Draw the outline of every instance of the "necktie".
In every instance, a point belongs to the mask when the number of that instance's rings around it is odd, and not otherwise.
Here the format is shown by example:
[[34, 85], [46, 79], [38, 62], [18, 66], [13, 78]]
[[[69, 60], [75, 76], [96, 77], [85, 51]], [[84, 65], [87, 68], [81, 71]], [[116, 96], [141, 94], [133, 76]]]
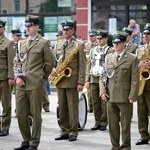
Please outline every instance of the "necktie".
[[65, 58], [65, 50], [68, 44], [68, 41], [66, 41], [63, 46], [63, 57], [62, 62]]
[[117, 55], [117, 63], [118, 63], [120, 56], [121, 55]]
[[30, 46], [33, 40], [29, 40], [29, 46]]

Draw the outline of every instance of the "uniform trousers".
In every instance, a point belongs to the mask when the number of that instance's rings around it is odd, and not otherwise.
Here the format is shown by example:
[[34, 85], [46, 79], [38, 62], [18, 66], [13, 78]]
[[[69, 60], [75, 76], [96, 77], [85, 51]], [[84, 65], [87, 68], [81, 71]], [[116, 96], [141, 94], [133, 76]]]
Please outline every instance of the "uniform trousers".
[[138, 102], [137, 100], [138, 104], [137, 102], [138, 106], [138, 126], [139, 132], [141, 135], [141, 139], [146, 140], [150, 140], [150, 135], [148, 130], [149, 124], [149, 120], [148, 116], [150, 116], [150, 91], [144, 91], [142, 95], [140, 96], [139, 97]]
[[43, 91], [43, 109], [49, 108], [50, 103], [48, 95], [47, 96], [46, 86], [44, 84]]
[[57, 90], [58, 94], [59, 104], [59, 114], [60, 120], [59, 120], [61, 131], [61, 135], [73, 135], [77, 137], [78, 135], [78, 108], [79, 98], [78, 93], [76, 88], [58, 88]]
[[87, 92], [88, 102], [88, 109], [90, 111], [88, 112], [93, 111], [92, 101], [90, 88], [87, 88]]
[[106, 126], [107, 126], [108, 123], [107, 118], [107, 110], [106, 105], [107, 105], [106, 101], [101, 100], [99, 93], [99, 83], [91, 83], [91, 95], [93, 107], [95, 120], [95, 125]]
[[[19, 128], [22, 135], [23, 139], [22, 145], [26, 146], [31, 145], [37, 147], [38, 147], [40, 141], [41, 133], [41, 126], [42, 122], [41, 113], [42, 107], [43, 91], [43, 87], [42, 89], [36, 90], [29, 90], [29, 91], [17, 89], [16, 92], [16, 110], [18, 121]], [[32, 130], [30, 130], [30, 125], [28, 120], [28, 116], [31, 115], [32, 119], [33, 119]]]
[[[110, 138], [112, 145], [112, 149], [110, 150], [131, 150], [131, 141], [130, 132], [131, 120], [132, 104], [127, 102], [128, 103], [118, 103], [108, 102], [108, 120], [109, 130]], [[120, 146], [120, 134], [122, 130], [122, 143]], [[121, 125], [121, 130], [120, 128]]]
[[8, 85], [8, 81], [0, 81], [0, 99], [2, 103], [2, 110], [3, 108], [2, 115], [2, 121], [0, 121], [1, 122], [1, 126], [0, 130], [8, 130], [8, 132], [10, 127], [11, 121], [11, 86]]

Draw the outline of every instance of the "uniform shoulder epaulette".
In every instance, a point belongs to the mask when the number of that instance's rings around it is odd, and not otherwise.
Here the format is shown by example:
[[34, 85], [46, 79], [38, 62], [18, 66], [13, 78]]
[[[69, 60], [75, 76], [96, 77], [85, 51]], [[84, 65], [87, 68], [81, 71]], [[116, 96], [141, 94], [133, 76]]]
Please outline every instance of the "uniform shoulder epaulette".
[[128, 52], [126, 52], [127, 54], [132, 56], [136, 57], [136, 54]]

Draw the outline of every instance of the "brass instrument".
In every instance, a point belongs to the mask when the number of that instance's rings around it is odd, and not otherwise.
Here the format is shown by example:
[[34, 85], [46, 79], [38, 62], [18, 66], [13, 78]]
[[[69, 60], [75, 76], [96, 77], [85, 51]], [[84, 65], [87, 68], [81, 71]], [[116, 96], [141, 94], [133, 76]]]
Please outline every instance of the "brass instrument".
[[70, 77], [72, 72], [71, 68], [67, 67], [66, 67], [73, 57], [75, 53], [76, 55], [78, 48], [78, 43], [75, 41], [71, 41], [73, 42], [76, 44], [75, 48], [73, 50], [65, 59], [56, 69], [57, 75], [55, 76], [51, 76], [50, 79], [50, 83], [54, 85], [56, 85], [60, 80], [61, 79], [64, 77]]
[[140, 69], [140, 74], [139, 89], [138, 96], [140, 96], [143, 92], [145, 86], [146, 80], [150, 79], [150, 73], [149, 68], [148, 70], [145, 66], [145, 62], [149, 61], [150, 55], [150, 46], [148, 46], [146, 53], [145, 53], [143, 58], [141, 59], [143, 60], [142, 65]]

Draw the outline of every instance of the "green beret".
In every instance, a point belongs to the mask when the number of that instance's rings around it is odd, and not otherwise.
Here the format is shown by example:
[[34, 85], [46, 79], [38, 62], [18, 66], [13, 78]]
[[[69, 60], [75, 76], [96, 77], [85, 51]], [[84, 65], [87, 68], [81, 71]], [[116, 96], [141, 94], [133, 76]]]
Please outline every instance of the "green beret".
[[61, 22], [62, 28], [65, 29], [74, 28], [74, 21], [72, 20], [65, 20]]
[[1, 26], [5, 27], [6, 23], [6, 21], [2, 19], [0, 19], [0, 26]]
[[125, 32], [119, 31], [115, 31], [117, 32], [113, 35], [112, 42], [115, 43], [125, 42], [126, 40], [127, 34]]
[[97, 30], [96, 29], [92, 29], [88, 32], [89, 36], [92, 36], [97, 35]]
[[12, 29], [11, 32], [13, 34], [18, 35], [16, 36], [21, 36], [21, 30], [19, 29]]
[[150, 31], [150, 23], [148, 23], [144, 26], [144, 30], [143, 33], [148, 33], [149, 35]]
[[60, 30], [59, 30], [56, 35], [57, 36], [63, 35], [63, 32]]
[[30, 26], [35, 24], [39, 24], [39, 16], [29, 15], [28, 14], [25, 20], [25, 26], [29, 27]]
[[109, 36], [108, 35], [108, 31], [106, 30], [99, 29], [97, 32], [97, 39], [101, 39], [101, 38]]
[[126, 27], [125, 27], [121, 30], [124, 32], [131, 35], [133, 31], [133, 30]]

